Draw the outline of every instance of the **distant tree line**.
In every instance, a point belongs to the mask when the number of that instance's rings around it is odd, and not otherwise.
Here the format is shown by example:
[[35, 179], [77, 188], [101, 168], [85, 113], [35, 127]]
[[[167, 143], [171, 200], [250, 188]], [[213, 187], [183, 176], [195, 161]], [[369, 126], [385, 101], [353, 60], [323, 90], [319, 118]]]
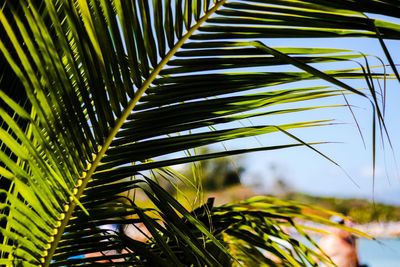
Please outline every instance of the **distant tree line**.
[[301, 193], [292, 193], [294, 192], [285, 194], [285, 199], [294, 200], [309, 204], [317, 204], [322, 207], [327, 209], [336, 211], [352, 218], [355, 222], [360, 223], [377, 222], [400, 221], [400, 207], [396, 206], [379, 203], [372, 203], [371, 201], [364, 199], [349, 198], [319, 197]]

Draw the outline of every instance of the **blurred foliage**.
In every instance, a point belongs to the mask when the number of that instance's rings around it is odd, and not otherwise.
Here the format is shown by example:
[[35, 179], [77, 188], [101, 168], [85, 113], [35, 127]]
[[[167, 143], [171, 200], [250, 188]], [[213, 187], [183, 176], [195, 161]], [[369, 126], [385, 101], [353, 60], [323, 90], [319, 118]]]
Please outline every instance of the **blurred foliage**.
[[[277, 164], [272, 164], [270, 168], [275, 178], [275, 182], [271, 185], [269, 193], [282, 199], [291, 200], [302, 203], [309, 204], [340, 213], [351, 218], [358, 223], [400, 221], [400, 207], [396, 206], [379, 203], [373, 203], [366, 199], [313, 196], [308, 194], [295, 192], [295, 190], [282, 174], [278, 175]], [[252, 190], [240, 185], [240, 176], [245, 169], [241, 164], [240, 158], [226, 158], [213, 159], [185, 165], [182, 170], [182, 174], [192, 181], [196, 181], [198, 175], [204, 177], [201, 184], [208, 196], [216, 197], [216, 201], [221, 204], [245, 199], [256, 194]], [[195, 199], [196, 196], [192, 189], [185, 188], [184, 195], [189, 199]], [[198, 154], [206, 154], [211, 152], [209, 148], [202, 148]]]
[[290, 192], [283, 197], [289, 200], [294, 200], [300, 202], [319, 206], [327, 209], [336, 211], [352, 218], [356, 223], [366, 223], [378, 221], [379, 222], [400, 221], [400, 207], [378, 203], [373, 203], [370, 201], [365, 199], [349, 198], [322, 197], [318, 196], [312, 196], [307, 194]]
[[[224, 157], [187, 164], [180, 170], [181, 174], [194, 183], [197, 184], [199, 183], [203, 190], [207, 191], [220, 190], [225, 188], [229, 186], [240, 184], [240, 175], [244, 172], [245, 168], [241, 164], [241, 157], [237, 156], [235, 157]], [[202, 147], [196, 152], [200, 155], [208, 154], [212, 152], [210, 148], [206, 147]]]

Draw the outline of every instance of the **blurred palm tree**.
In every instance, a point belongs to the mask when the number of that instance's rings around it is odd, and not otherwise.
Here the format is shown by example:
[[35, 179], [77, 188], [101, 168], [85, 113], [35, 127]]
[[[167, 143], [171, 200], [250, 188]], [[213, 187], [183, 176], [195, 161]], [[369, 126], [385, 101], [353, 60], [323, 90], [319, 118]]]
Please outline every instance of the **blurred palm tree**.
[[[395, 76], [400, 80], [396, 67], [385, 44], [385, 39], [400, 39], [400, 26], [391, 20], [400, 16], [399, 0], [309, 0], [303, 1], [281, 0], [129, 0], [44, 0], [4, 0], [1, 5], [0, 22], [1, 79], [0, 180], [4, 188], [0, 192], [1, 227], [0, 264], [8, 266], [98, 266], [222, 266], [239, 265], [304, 266], [306, 261], [316, 266], [315, 252], [286, 233], [282, 227], [291, 226], [301, 234], [307, 236], [294, 218], [330, 223], [322, 218], [304, 213], [309, 207], [269, 198], [257, 198], [237, 204], [213, 208], [211, 200], [192, 212], [187, 210], [160, 186], [148, 177], [148, 171], [158, 169], [174, 176], [169, 166], [247, 152], [304, 146], [319, 152], [314, 146], [321, 142], [307, 143], [290, 133], [291, 129], [330, 125], [330, 120], [298, 121], [276, 125], [268, 122], [276, 114], [292, 114], [344, 105], [325, 106], [319, 100], [351, 93], [370, 100], [374, 107], [374, 122], [384, 128], [379, 90], [375, 90], [374, 78], [385, 78], [385, 73], [380, 69], [372, 71], [369, 65], [354, 69], [338, 69], [331, 64], [365, 57], [359, 53], [341, 49], [286, 47], [269, 47], [267, 38], [370, 37], [379, 41]], [[178, 153], [214, 143], [276, 132], [291, 138], [293, 143], [196, 155]], [[142, 188], [157, 208], [151, 209], [136, 205], [134, 196], [124, 194]], [[147, 241], [139, 241], [126, 234], [124, 226], [140, 224], [145, 226], [148, 236]], [[237, 127], [232, 122], [263, 116], [265, 124]], [[365, 79], [367, 90], [354, 88], [342, 79]], [[296, 81], [321, 81], [321, 85], [299, 86]], [[77, 257], [81, 255], [99, 255], [87, 258]]]
[[[200, 187], [204, 190], [208, 191], [224, 189], [229, 186], [237, 185], [241, 183], [241, 175], [246, 170], [239, 155], [234, 157], [221, 157], [213, 159], [196, 162], [192, 164], [186, 164], [178, 167], [178, 172], [191, 182], [190, 183], [184, 182], [181, 184], [192, 189], [194, 188], [190, 184]], [[205, 155], [213, 153], [213, 149], [209, 147], [202, 147], [196, 151], [197, 155]]]

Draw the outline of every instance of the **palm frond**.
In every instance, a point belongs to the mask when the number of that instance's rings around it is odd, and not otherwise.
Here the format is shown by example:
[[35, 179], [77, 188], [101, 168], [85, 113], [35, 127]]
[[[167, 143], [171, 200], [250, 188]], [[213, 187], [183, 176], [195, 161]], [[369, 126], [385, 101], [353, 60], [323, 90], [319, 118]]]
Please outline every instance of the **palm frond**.
[[[398, 24], [368, 17], [364, 14], [398, 17], [399, 1], [292, 1], [282, 0], [260, 1], [180, 1], [64, 0], [60, 1], [6, 0], [0, 13], [1, 30], [5, 37], [0, 40], [0, 50], [7, 63], [1, 77], [0, 107], [1, 129], [0, 172], [2, 182], [6, 179], [12, 184], [0, 192], [6, 198], [1, 207], [2, 218], [6, 220], [0, 231], [4, 237], [1, 246], [1, 264], [26, 266], [76, 264], [88, 261], [70, 258], [71, 256], [110, 250], [127, 250], [127, 254], [102, 255], [92, 261], [105, 260], [116, 266], [119, 259], [137, 266], [168, 263], [218, 266], [218, 262], [233, 262], [227, 244], [175, 201], [149, 180], [127, 178], [137, 175], [144, 176], [148, 170], [186, 162], [253, 151], [312, 145], [293, 137], [295, 143], [223, 152], [201, 156], [181, 157], [174, 154], [167, 159], [157, 157], [227, 140], [300, 128], [329, 125], [329, 121], [296, 121], [279, 125], [270, 125], [267, 119], [276, 114], [289, 114], [328, 107], [322, 104], [314, 105], [303, 102], [352, 93], [368, 98], [365, 92], [346, 83], [344, 79], [385, 78], [384, 73], [366, 75], [358, 69], [342, 69], [320, 70], [315, 63], [331, 66], [331, 62], [343, 62], [363, 58], [362, 54], [341, 49], [270, 47], [265, 38], [364, 37], [379, 38], [395, 74], [396, 69], [384, 44], [385, 39], [400, 39]], [[280, 222], [275, 220], [261, 225], [252, 232], [229, 225], [220, 230], [231, 238], [243, 240], [236, 247], [244, 253], [254, 253], [254, 261], [267, 260], [255, 252], [259, 248], [267, 250], [293, 264], [311, 252], [299, 245], [294, 256], [272, 243], [254, 246], [263, 240], [262, 231]], [[110, 224], [125, 225], [142, 222], [152, 235], [152, 243], [141, 243], [109, 230], [102, 230], [100, 226]], [[158, 208], [155, 212], [165, 225], [158, 224], [148, 211], [132, 203], [126, 204], [118, 202], [124, 192], [140, 188], [146, 191]], [[237, 128], [228, 123], [250, 117], [265, 117], [266, 124]], [[323, 80], [321, 86], [299, 88], [296, 81]], [[379, 123], [384, 125], [377, 99], [372, 95]], [[20, 83], [14, 84], [5, 77], [12, 70]], [[256, 215], [249, 215], [247, 223], [251, 226], [258, 222]], [[297, 71], [287, 71], [283, 66], [295, 66]], [[24, 93], [12, 94], [13, 87]], [[286, 108], [288, 103], [296, 104], [296, 108]], [[299, 216], [296, 212], [286, 218]], [[221, 214], [231, 219], [222, 209]]]

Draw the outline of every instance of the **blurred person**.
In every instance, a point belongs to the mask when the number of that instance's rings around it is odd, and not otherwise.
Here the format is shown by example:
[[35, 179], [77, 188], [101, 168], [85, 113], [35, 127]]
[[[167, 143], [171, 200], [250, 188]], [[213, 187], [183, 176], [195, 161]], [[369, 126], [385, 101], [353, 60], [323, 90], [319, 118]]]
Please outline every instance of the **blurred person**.
[[[347, 231], [339, 228], [333, 228], [331, 233], [321, 238], [319, 245], [320, 249], [327, 255], [328, 255], [334, 264], [338, 267], [360, 267], [358, 255], [357, 250], [356, 237]], [[343, 218], [335, 217], [331, 219], [338, 223], [343, 225], [347, 224]]]
[[[136, 223], [129, 225], [125, 228], [120, 225], [104, 225], [99, 227], [100, 229], [113, 231], [114, 232], [124, 233], [128, 237], [134, 240], [145, 243], [151, 236], [150, 232], [148, 231], [146, 226], [142, 223]], [[89, 253], [74, 258], [80, 259], [83, 258], [93, 258], [100, 257], [108, 255], [117, 255], [130, 254], [125, 248], [121, 250], [110, 250], [98, 252]], [[92, 265], [96, 263], [120, 262], [123, 262], [123, 257], [119, 258], [115, 258], [111, 260], [99, 260], [95, 261]]]

